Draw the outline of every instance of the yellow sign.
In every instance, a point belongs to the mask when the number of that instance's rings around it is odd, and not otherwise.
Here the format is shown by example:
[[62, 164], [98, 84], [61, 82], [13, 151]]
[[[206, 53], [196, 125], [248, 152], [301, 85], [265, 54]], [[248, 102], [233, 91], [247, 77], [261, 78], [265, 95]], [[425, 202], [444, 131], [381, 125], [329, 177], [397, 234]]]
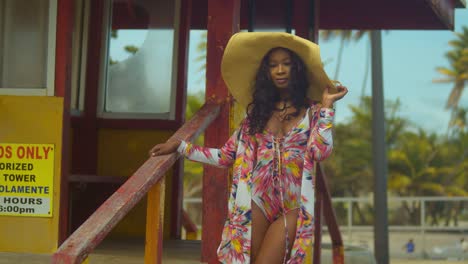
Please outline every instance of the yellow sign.
[[48, 217], [52, 215], [54, 168], [54, 153], [55, 149], [53, 144], [16, 144], [0, 143], [0, 215], [21, 216]]

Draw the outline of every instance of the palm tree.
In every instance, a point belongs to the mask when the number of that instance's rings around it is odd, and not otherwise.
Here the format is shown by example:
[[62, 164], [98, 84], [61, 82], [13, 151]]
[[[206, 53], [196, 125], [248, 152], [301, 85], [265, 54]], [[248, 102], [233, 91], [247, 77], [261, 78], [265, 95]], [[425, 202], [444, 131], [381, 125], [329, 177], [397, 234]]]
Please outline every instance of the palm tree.
[[364, 98], [365, 94], [365, 90], [367, 82], [369, 75], [370, 67], [371, 43], [370, 34], [371, 30], [354, 30], [356, 31], [348, 30], [326, 30], [321, 32], [321, 37], [324, 41], [328, 41], [337, 37], [340, 37], [340, 45], [338, 51], [337, 59], [337, 63], [334, 76], [334, 80], [338, 80], [340, 68], [341, 68], [342, 56], [345, 44], [349, 41], [359, 41], [364, 38], [367, 38], [366, 56], [365, 61], [366, 62], [365, 67], [361, 90], [361, 97], [360, 106], [363, 106], [364, 103], [362, 99]]
[[341, 66], [342, 56], [344, 48], [345, 43], [349, 40], [350, 40], [352, 35], [352, 31], [350, 30], [327, 30], [322, 32], [321, 37], [324, 41], [328, 41], [338, 37], [340, 38], [340, 45], [338, 50], [337, 61], [336, 65], [335, 72], [333, 79], [336, 80], [338, 79], [339, 71]]
[[451, 120], [450, 125], [453, 129], [455, 133], [462, 133], [467, 132], [468, 126], [468, 115], [467, 117], [468, 108], [460, 108], [460, 107], [456, 109], [454, 114], [454, 118]]
[[463, 33], [455, 33], [457, 38], [449, 42], [449, 45], [454, 48], [449, 51], [445, 55], [449, 62], [449, 67], [437, 67], [436, 70], [445, 77], [434, 79], [433, 82], [438, 83], [452, 83], [453, 87], [447, 100], [446, 105], [446, 109], [452, 110], [452, 115], [449, 126], [454, 123], [454, 121], [461, 96], [464, 89], [468, 83], [468, 27], [463, 27]]

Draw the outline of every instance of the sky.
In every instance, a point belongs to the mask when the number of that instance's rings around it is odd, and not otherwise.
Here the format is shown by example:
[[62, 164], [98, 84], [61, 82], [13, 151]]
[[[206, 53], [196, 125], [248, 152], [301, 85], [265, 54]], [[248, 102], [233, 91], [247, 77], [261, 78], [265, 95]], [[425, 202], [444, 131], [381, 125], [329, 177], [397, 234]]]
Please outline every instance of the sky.
[[[448, 42], [455, 38], [454, 32], [447, 30], [398, 30], [398, 31], [382, 31], [384, 88], [384, 100], [393, 100], [400, 99], [402, 106], [400, 114], [410, 120], [416, 126], [431, 132], [441, 133], [445, 132], [450, 114], [444, 107], [452, 86], [451, 84], [435, 84], [432, 80], [441, 77], [435, 69], [439, 66], [449, 66], [444, 54], [450, 49]], [[349, 93], [341, 100], [337, 104], [336, 122], [345, 122], [351, 115], [348, 104], [358, 105], [364, 77], [366, 58], [366, 51], [368, 51], [368, 42], [366, 38], [358, 42], [351, 42], [346, 45], [342, 59], [342, 63], [338, 77], [339, 81], [349, 89]], [[195, 62], [195, 57], [200, 54], [196, 51], [196, 46], [201, 40], [201, 32], [191, 32], [189, 57], [189, 77], [188, 81], [189, 93], [194, 93], [204, 89], [204, 74], [199, 71], [200, 63]], [[320, 41], [321, 56], [325, 64], [325, 70], [331, 79], [335, 75], [336, 61], [339, 44], [339, 38], [328, 42]], [[457, 9], [455, 15], [455, 32], [460, 32], [463, 25], [468, 26], [468, 9]], [[465, 91], [460, 102], [460, 106], [468, 107], [468, 91]], [[365, 95], [371, 95], [371, 82], [370, 73], [365, 90]]]

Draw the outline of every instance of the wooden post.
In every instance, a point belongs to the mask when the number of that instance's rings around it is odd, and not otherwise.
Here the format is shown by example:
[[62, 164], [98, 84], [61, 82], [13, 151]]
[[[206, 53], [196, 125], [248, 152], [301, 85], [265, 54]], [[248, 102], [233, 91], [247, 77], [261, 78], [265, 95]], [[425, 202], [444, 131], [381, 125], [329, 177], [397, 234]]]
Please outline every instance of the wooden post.
[[[228, 90], [221, 77], [220, 68], [224, 48], [232, 34], [239, 31], [240, 4], [240, 0], [208, 0], [208, 18], [207, 27], [208, 31], [207, 52], [206, 83], [206, 96], [207, 100], [213, 97], [220, 99], [225, 99], [228, 95]], [[217, 256], [216, 251], [220, 241], [223, 226], [227, 211], [228, 185], [228, 170], [217, 169], [212, 167], [205, 166], [203, 180], [203, 220], [202, 241], [202, 262], [217, 263]], [[222, 108], [219, 116], [205, 132], [205, 145], [211, 147], [221, 147], [229, 137], [229, 122], [230, 104], [225, 104]]]
[[[319, 0], [295, 0], [293, 8], [293, 27], [297, 36], [310, 40], [318, 44], [319, 18]], [[314, 233], [313, 244], [309, 249], [313, 248], [311, 257], [311, 250], [306, 256], [306, 263], [310, 263], [312, 259], [312, 263], [320, 263], [321, 257], [322, 225], [323, 193], [316, 183], [315, 199], [316, 197], [314, 216], [315, 221], [314, 226]], [[318, 173], [321, 165], [317, 164], [317, 173]], [[317, 179], [320, 175], [316, 175]]]
[[162, 178], [156, 185], [152, 187], [148, 193], [147, 200], [146, 232], [145, 245], [145, 264], [161, 264], [162, 262], [163, 231], [164, 207], [165, 185], [164, 178]]
[[[179, 119], [182, 124], [185, 120], [186, 99], [187, 89], [188, 56], [189, 48], [189, 41], [191, 10], [191, 6], [192, 0], [180, 0], [181, 8], [179, 18], [178, 60], [177, 77], [177, 91], [176, 114], [178, 121]], [[170, 235], [171, 239], [180, 239], [181, 237], [182, 214], [183, 206], [183, 182], [184, 166], [183, 159], [179, 159], [174, 166], [174, 174], [172, 180], [172, 184], [171, 219]]]
[[295, 34], [303, 38], [308, 39], [318, 44], [319, 22], [319, 6], [320, 0], [295, 0], [293, 8], [293, 12], [292, 23], [295, 30]]
[[69, 164], [70, 142], [70, 109], [71, 87], [72, 44], [72, 34], [74, 27], [74, 0], [58, 0], [57, 24], [55, 78], [55, 96], [64, 98], [62, 125], [62, 150], [60, 190], [60, 198], [59, 233], [58, 244], [62, 243], [68, 235], [69, 209], [68, 202], [68, 186]]
[[[177, 77], [177, 91], [176, 114], [178, 121], [179, 119], [182, 124], [185, 120], [186, 99], [187, 89], [188, 54], [189, 48], [190, 19], [191, 17], [191, 6], [192, 0], [181, 0], [180, 4], [179, 27]], [[181, 230], [183, 203], [183, 159], [179, 159], [174, 166], [174, 174], [172, 178], [172, 183], [171, 218], [170, 237], [173, 239], [181, 239]]]
[[[323, 166], [317, 166], [316, 181], [316, 188], [321, 192], [319, 194], [321, 198], [320, 202], [322, 205], [323, 210], [322, 210], [328, 229], [332, 242], [332, 248], [333, 264], [344, 264], [344, 252], [343, 243], [336, 216], [333, 206], [330, 193], [329, 193], [327, 185], [326, 176], [323, 170]], [[316, 263], [321, 263], [319, 262], [313, 262]]]
[[83, 111], [83, 115], [79, 120], [73, 130], [72, 147], [72, 157], [71, 172], [75, 174], [86, 174], [97, 175], [98, 135], [98, 129], [96, 120], [98, 96], [98, 89], [100, 81], [99, 76], [101, 64], [101, 49], [102, 29], [104, 9], [105, 7], [104, 1], [90, 1], [90, 14], [88, 44], [85, 91], [85, 102]]
[[323, 194], [320, 189], [316, 187], [316, 192], [315, 198], [316, 200], [314, 209], [314, 234], [313, 255], [313, 259], [312, 263], [321, 263], [321, 253], [322, 231], [322, 224]]

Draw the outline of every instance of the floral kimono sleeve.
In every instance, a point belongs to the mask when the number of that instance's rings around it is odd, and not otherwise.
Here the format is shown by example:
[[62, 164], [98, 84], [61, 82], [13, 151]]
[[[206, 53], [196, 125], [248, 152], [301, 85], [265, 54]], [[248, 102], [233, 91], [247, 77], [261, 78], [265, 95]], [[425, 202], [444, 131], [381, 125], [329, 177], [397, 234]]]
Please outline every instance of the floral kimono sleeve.
[[221, 149], [198, 146], [193, 144], [189, 142], [182, 141], [177, 151], [188, 159], [194, 161], [208, 164], [223, 168], [228, 167], [234, 163], [236, 156], [237, 147], [241, 131], [238, 128], [231, 136]]
[[[317, 105], [317, 109], [313, 114], [311, 126], [311, 133], [307, 145], [307, 149], [310, 153], [313, 159], [317, 161], [321, 161], [325, 159], [330, 155], [333, 148], [332, 127], [335, 113], [334, 109], [330, 108], [320, 108], [320, 105]], [[319, 111], [318, 114], [316, 111]]]

